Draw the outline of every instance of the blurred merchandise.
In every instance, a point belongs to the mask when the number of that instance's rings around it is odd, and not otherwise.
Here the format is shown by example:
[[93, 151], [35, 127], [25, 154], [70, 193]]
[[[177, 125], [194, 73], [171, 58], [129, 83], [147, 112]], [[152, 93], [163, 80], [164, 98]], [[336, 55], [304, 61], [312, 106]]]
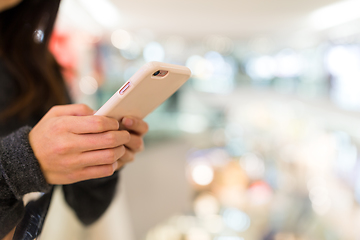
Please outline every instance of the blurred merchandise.
[[[336, 239], [343, 240], [357, 239], [360, 233], [357, 228], [360, 215], [359, 196], [358, 146], [349, 134], [315, 122], [308, 114], [299, 115], [302, 106], [295, 102], [281, 103], [273, 100], [257, 101], [252, 99], [246, 105], [234, 106], [228, 114], [224, 124], [229, 130], [223, 146], [200, 150], [191, 151], [188, 156], [187, 177], [195, 192], [193, 200], [193, 214], [176, 216], [152, 229], [147, 235], [146, 240], [177, 239], [230, 239], [273, 240], [282, 239], [286, 240], [299, 239], [303, 240], [312, 239], [321, 240]], [[235, 138], [242, 151], [233, 151], [231, 146]], [[240, 131], [235, 129], [245, 129]]]

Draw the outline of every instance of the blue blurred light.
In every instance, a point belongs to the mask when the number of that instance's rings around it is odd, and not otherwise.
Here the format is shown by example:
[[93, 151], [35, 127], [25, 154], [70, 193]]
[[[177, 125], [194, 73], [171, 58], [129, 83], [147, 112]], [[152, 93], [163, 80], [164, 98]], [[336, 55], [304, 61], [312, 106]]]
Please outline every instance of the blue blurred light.
[[254, 80], [269, 80], [273, 78], [275, 74], [276, 69], [276, 65], [275, 61], [272, 57], [268, 56], [263, 56], [258, 58], [252, 59], [246, 64], [246, 71], [249, 76]]
[[144, 49], [143, 56], [146, 62], [156, 61], [163, 62], [165, 57], [165, 51], [163, 47], [160, 43], [154, 41], [147, 44]]
[[245, 213], [237, 209], [233, 208], [229, 208], [225, 210], [223, 214], [224, 221], [226, 226], [238, 232], [243, 232], [247, 230], [250, 226], [251, 222], [249, 216]]
[[277, 69], [276, 74], [278, 77], [287, 78], [293, 78], [298, 76], [302, 74], [304, 66], [302, 58], [293, 50], [291, 49], [284, 49], [277, 54], [275, 58], [277, 66]]
[[360, 95], [358, 90], [360, 87], [360, 80], [359, 82], [360, 74], [360, 47], [356, 45], [336, 46], [331, 48], [328, 53], [325, 60], [328, 70], [332, 76], [332, 82], [331, 97], [337, 104], [345, 109], [352, 110], [360, 110]]
[[235, 68], [231, 58], [224, 59], [224, 58], [219, 52], [211, 51], [206, 53], [204, 57], [198, 55], [194, 55], [188, 58], [186, 65], [192, 70], [193, 76], [193, 80], [194, 88], [200, 91], [206, 92], [217, 93], [228, 93], [232, 91], [234, 87], [234, 78], [236, 69]]

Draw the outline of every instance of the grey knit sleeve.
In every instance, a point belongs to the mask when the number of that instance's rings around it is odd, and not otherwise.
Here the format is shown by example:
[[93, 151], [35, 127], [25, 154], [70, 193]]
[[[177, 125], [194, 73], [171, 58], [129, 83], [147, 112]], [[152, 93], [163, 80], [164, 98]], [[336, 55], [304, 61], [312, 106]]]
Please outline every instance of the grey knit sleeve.
[[47, 192], [52, 188], [46, 181], [41, 171], [40, 166], [34, 154], [29, 142], [28, 137], [31, 127], [26, 126], [1, 139], [0, 144], [0, 169], [2, 173], [2, 177], [4, 178], [12, 192], [17, 197], [15, 198], [20, 199], [26, 194], [32, 192]]
[[48, 192], [52, 187], [46, 181], [41, 171], [40, 166], [33, 152], [28, 139], [28, 135], [31, 129], [30, 127], [25, 126], [7, 136], [0, 138], [0, 239], [16, 226], [22, 218], [24, 213], [24, 208], [22, 198], [26, 193], [35, 192]]

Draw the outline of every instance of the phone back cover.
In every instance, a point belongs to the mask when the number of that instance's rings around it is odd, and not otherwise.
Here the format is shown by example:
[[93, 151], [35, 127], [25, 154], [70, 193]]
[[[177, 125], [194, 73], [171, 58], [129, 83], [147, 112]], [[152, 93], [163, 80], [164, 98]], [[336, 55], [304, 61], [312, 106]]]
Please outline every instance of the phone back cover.
[[[107, 103], [103, 105], [95, 115], [103, 115], [115, 118], [119, 120], [125, 116], [134, 116], [142, 119], [156, 108], [181, 87], [189, 78], [191, 74], [190, 70], [186, 67], [175, 65], [156, 62], [151, 62], [142, 67], [134, 76], [129, 79], [130, 86], [121, 96], [119, 92], [121, 88], [109, 99]], [[165, 70], [170, 72], [165, 77], [161, 78], [152, 76], [151, 75], [158, 70]]]

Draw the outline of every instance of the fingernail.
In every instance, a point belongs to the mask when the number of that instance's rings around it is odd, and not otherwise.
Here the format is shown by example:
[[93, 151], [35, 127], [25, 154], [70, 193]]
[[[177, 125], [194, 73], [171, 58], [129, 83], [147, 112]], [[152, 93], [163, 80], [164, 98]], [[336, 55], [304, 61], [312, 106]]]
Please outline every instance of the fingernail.
[[133, 120], [129, 118], [124, 118], [123, 120], [123, 124], [128, 127], [131, 127], [133, 124]]
[[116, 161], [117, 162], [113, 163], [113, 169], [115, 172], [118, 166], [118, 162]]

